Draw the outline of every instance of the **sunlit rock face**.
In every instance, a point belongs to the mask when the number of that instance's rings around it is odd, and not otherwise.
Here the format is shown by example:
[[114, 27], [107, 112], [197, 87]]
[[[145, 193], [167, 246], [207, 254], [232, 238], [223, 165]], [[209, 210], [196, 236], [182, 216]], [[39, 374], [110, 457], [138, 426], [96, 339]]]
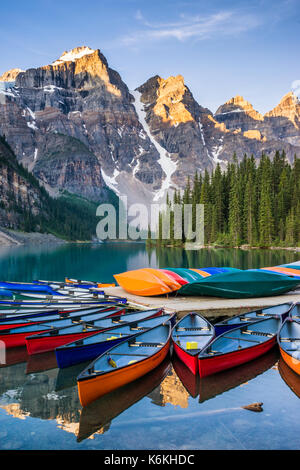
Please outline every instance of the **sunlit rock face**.
[[228, 130], [242, 133], [244, 137], [262, 142], [262, 150], [273, 148], [274, 151], [284, 149], [290, 162], [292, 162], [295, 153], [299, 152], [299, 148], [294, 148], [300, 146], [300, 132], [299, 125], [300, 107], [299, 100], [293, 92], [288, 92], [281, 100], [279, 104], [270, 111], [263, 115], [257, 112], [250, 103], [240, 96], [234, 97], [218, 108], [213, 118], [221, 125]]

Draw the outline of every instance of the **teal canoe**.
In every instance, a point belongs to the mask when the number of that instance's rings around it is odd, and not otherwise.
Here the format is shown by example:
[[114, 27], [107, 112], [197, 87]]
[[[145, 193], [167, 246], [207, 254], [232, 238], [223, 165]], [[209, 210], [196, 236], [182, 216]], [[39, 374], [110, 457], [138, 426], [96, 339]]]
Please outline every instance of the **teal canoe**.
[[279, 295], [294, 289], [300, 286], [300, 280], [284, 275], [263, 271], [256, 271], [247, 271], [229, 272], [213, 275], [184, 285], [178, 290], [178, 294], [188, 296], [209, 296], [227, 298], [238, 298], [261, 297]]

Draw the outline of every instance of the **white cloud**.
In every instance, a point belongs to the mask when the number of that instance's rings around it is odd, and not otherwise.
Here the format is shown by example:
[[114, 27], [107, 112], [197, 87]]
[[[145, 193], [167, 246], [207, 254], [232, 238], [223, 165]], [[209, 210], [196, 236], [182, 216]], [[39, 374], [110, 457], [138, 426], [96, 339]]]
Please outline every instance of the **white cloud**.
[[300, 80], [296, 80], [292, 82], [291, 87], [292, 92], [293, 90], [294, 95], [298, 97], [299, 99], [300, 97]]
[[136, 18], [142, 22], [144, 28], [136, 31], [120, 39], [124, 45], [134, 45], [145, 40], [152, 40], [175, 39], [182, 42], [189, 40], [189, 39], [202, 40], [210, 38], [214, 36], [235, 35], [258, 27], [261, 23], [261, 19], [256, 15], [248, 13], [242, 13], [239, 11], [221, 11], [210, 15], [189, 17], [181, 15], [177, 22], [161, 23], [152, 23], [145, 20], [141, 12], [137, 11]]

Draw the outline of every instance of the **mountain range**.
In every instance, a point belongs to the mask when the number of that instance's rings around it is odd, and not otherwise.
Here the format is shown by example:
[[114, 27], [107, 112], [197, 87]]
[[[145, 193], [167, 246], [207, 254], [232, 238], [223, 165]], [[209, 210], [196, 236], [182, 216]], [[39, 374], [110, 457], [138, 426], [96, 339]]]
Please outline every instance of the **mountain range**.
[[97, 203], [105, 201], [107, 187], [119, 195], [127, 196], [129, 204], [138, 202], [148, 205], [154, 202], [163, 202], [168, 191], [185, 186], [187, 177], [206, 170], [212, 171], [219, 163], [222, 169], [232, 160], [234, 152], [240, 161], [246, 153], [260, 159], [262, 152], [273, 157], [276, 150], [285, 151], [288, 161], [292, 164], [295, 154], [300, 154], [300, 102], [292, 92], [287, 93], [275, 108], [263, 115], [256, 111], [250, 103], [238, 95], [219, 106], [215, 114], [197, 102], [181, 75], [165, 78], [155, 75], [134, 90], [130, 90], [117, 71], [110, 68], [106, 59], [100, 51], [84, 46], [65, 52], [51, 64], [24, 71], [16, 68], [6, 72], [0, 77], [0, 134], [4, 136], [19, 161], [55, 199], [64, 191]]

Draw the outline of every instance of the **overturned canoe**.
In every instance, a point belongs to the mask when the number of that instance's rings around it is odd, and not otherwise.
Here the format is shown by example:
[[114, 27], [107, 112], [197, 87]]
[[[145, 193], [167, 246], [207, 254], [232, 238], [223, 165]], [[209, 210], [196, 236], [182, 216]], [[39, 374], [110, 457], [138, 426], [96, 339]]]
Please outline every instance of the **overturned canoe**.
[[115, 278], [120, 286], [126, 291], [132, 294], [144, 296], [152, 296], [166, 294], [179, 289], [181, 285], [167, 274], [158, 270], [149, 268], [145, 268], [126, 272], [114, 275]]
[[200, 377], [208, 376], [219, 372], [248, 362], [264, 354], [274, 347], [276, 343], [277, 333], [282, 323], [280, 318], [273, 317], [255, 322], [243, 327], [237, 328], [223, 334], [214, 339], [198, 356], [199, 361], [198, 364]]
[[281, 317], [283, 321], [288, 315], [290, 311], [293, 304], [292, 302], [288, 302], [270, 307], [263, 308], [241, 314], [236, 315], [220, 322], [214, 324], [216, 336], [220, 335], [235, 328], [247, 325], [247, 324], [255, 322], [261, 319], [273, 317]]
[[79, 340], [92, 335], [98, 332], [102, 331], [134, 321], [158, 316], [162, 314], [162, 309], [155, 309], [151, 310], [128, 314], [123, 314], [118, 316], [112, 315], [103, 316], [91, 315], [85, 316], [75, 323], [73, 319], [66, 324], [62, 325], [52, 322], [52, 328], [29, 336], [26, 340], [27, 349], [29, 354], [38, 354], [54, 350], [56, 348], [65, 344]]
[[136, 334], [159, 325], [169, 320], [172, 322], [171, 316], [166, 314], [143, 320], [133, 322], [111, 329], [107, 329], [93, 335], [71, 343], [68, 343], [55, 349], [57, 364], [59, 368], [69, 367], [78, 363], [87, 361], [91, 361], [105, 352], [109, 349]]
[[171, 333], [171, 323], [167, 322], [165, 325], [161, 325], [147, 331], [139, 334], [107, 351], [88, 366], [77, 378], [78, 392], [81, 405], [85, 406], [100, 397], [120, 387], [133, 381], [146, 374], [155, 368], [165, 359], [169, 352]]
[[287, 276], [260, 270], [247, 270], [249, 271], [227, 272], [218, 274], [184, 285], [179, 290], [177, 294], [193, 296], [210, 296], [226, 298], [243, 298], [260, 297], [278, 295], [296, 288], [300, 284], [300, 280]]
[[278, 342], [280, 353], [282, 357], [285, 362], [296, 374], [300, 375], [300, 323], [294, 319], [289, 316], [284, 322], [278, 334]]
[[299, 279], [300, 279], [300, 273], [299, 269], [294, 269], [290, 267], [277, 266], [273, 267], [265, 267], [260, 269], [270, 272], [272, 272], [290, 276], [291, 277], [295, 277]]
[[172, 340], [175, 353], [184, 363], [194, 375], [198, 372], [198, 353], [211, 342], [215, 335], [214, 327], [203, 317], [200, 314], [192, 312], [187, 314], [177, 322], [172, 332]]

